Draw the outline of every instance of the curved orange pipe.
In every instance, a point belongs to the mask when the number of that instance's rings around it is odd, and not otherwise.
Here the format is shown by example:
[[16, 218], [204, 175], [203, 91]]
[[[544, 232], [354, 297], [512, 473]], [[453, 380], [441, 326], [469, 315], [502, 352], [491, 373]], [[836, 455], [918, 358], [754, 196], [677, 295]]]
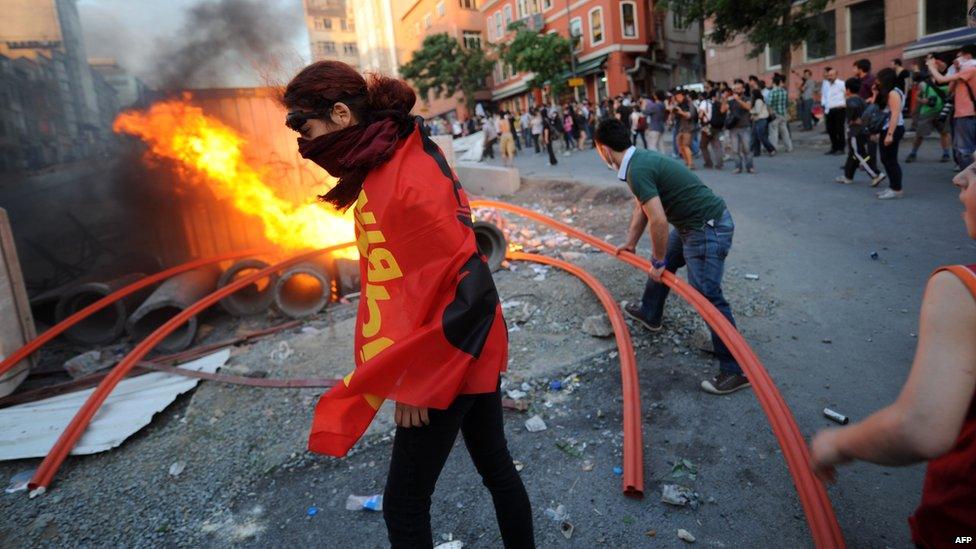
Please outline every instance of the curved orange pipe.
[[81, 407], [37, 469], [28, 486], [33, 497], [44, 492], [61, 465], [84, 432], [99, 408], [118, 383], [161, 341], [190, 318], [235, 292], [275, 272], [286, 268], [320, 254], [353, 246], [356, 244], [351, 242], [313, 251], [307, 252], [235, 280], [226, 286], [208, 295], [176, 315], [142, 341], [113, 368]]
[[[800, 499], [816, 546], [821, 548], [845, 546], [843, 536], [823, 484], [813, 475], [808, 448], [790, 409], [755, 353], [734, 326], [705, 298], [688, 284], [666, 271], [662, 281], [694, 307], [725, 344], [744, 371], [781, 447]], [[549, 217], [519, 206], [493, 200], [476, 200], [471, 202], [471, 207], [485, 207], [505, 210], [545, 224], [597, 248], [645, 272], [650, 270], [649, 262], [627, 251], [616, 256], [616, 248], [608, 243]]]
[[644, 480], [642, 431], [640, 397], [635, 355], [630, 333], [623, 316], [612, 294], [592, 275], [578, 266], [547, 256], [518, 252], [508, 252], [508, 259], [529, 261], [551, 265], [573, 274], [591, 288], [605, 309], [613, 328], [620, 359], [622, 393], [623, 397], [623, 425], [624, 429], [623, 448], [623, 491], [626, 496], [643, 498]]
[[44, 345], [66, 331], [79, 322], [117, 301], [156, 283], [167, 279], [180, 273], [223, 261], [235, 259], [243, 257], [270, 253], [274, 250], [262, 249], [254, 249], [228, 253], [208, 258], [194, 260], [168, 269], [142, 279], [120, 289], [104, 297], [73, 314], [43, 333], [20, 348], [0, 362], [0, 376]]

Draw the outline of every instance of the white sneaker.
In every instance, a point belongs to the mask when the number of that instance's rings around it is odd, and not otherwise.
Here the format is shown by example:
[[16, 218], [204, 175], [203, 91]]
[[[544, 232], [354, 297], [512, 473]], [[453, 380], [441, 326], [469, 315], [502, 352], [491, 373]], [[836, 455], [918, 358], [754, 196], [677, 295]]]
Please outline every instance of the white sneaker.
[[844, 176], [837, 176], [839, 177], [835, 178], [835, 182], [842, 184], [849, 185], [853, 183], [853, 180], [848, 178]]
[[877, 196], [878, 199], [883, 200], [897, 199], [902, 198], [904, 192], [900, 191], [895, 191], [891, 189], [886, 189]]
[[562, 156], [566, 157], [571, 156], [571, 152], [567, 150], [567, 151], [564, 152], [563, 151]]
[[872, 187], [876, 187], [886, 178], [886, 174], [884, 173], [880, 173], [872, 179], [871, 184]]

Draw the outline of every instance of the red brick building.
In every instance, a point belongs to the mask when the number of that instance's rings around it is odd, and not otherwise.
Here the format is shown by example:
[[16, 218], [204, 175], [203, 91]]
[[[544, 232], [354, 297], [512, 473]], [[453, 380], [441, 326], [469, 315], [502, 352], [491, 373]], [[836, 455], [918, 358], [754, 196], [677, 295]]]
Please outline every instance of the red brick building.
[[[921, 57], [931, 51], [942, 51], [974, 39], [972, 33], [966, 31], [969, 0], [837, 0], [830, 3], [817, 18], [827, 33], [826, 40], [816, 43], [805, 43], [792, 52], [792, 69], [801, 73], [805, 69], [811, 69], [816, 80], [820, 80], [827, 65], [837, 69], [841, 78], [853, 76], [852, 64], [858, 59], [865, 58], [871, 60], [873, 72], [890, 65], [893, 59], [901, 58], [910, 70], [910, 59]], [[752, 48], [742, 37], [728, 44], [706, 44], [707, 79], [727, 82], [753, 74], [770, 83], [773, 73], [781, 70], [776, 52], [768, 49], [756, 58], [748, 59], [747, 52]], [[795, 97], [799, 80], [795, 76], [790, 79], [790, 94]], [[705, 36], [709, 33], [710, 23], [705, 23]]]
[[[657, 43], [662, 14], [654, 14], [651, 0], [484, 0], [479, 7], [485, 18], [485, 36], [490, 44], [503, 43], [513, 38], [513, 33], [506, 31], [511, 22], [522, 21], [531, 29], [546, 33], [556, 32], [568, 38], [571, 33], [579, 38], [575, 54], [575, 76], [582, 78], [584, 85], [575, 90], [577, 97], [597, 101], [628, 91], [644, 91], [653, 84], [649, 68], [661, 64], [654, 61], [653, 44]], [[520, 74], [499, 62], [492, 79], [492, 99], [502, 109], [525, 110], [544, 101], [543, 90], [530, 90], [526, 84], [532, 75]], [[573, 75], [571, 71], [563, 76], [567, 79]]]

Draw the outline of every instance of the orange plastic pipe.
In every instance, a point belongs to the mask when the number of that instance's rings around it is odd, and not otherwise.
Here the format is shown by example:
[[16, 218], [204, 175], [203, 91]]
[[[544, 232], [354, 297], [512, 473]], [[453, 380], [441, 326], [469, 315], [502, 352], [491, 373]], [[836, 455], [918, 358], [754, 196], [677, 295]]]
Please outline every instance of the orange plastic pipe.
[[180, 273], [223, 261], [236, 259], [242, 257], [265, 254], [273, 251], [264, 249], [253, 249], [242, 251], [232, 252], [217, 256], [191, 261], [160, 272], [142, 279], [102, 298], [68, 317], [26, 344], [0, 362], [0, 375], [8, 371], [21, 361], [43, 346], [81, 321], [115, 302], [156, 283], [163, 281]]
[[[790, 409], [755, 353], [734, 326], [703, 296], [688, 284], [669, 272], [665, 272], [663, 282], [694, 307], [706, 322], [723, 341], [744, 371], [780, 445], [798, 493], [815, 545], [820, 548], [844, 547], [844, 539], [824, 486], [812, 473], [808, 448]], [[568, 225], [523, 207], [493, 200], [476, 200], [471, 202], [472, 207], [487, 207], [508, 211], [545, 224], [612, 255], [616, 255], [616, 247]], [[615, 257], [645, 272], [650, 270], [650, 262], [628, 252], [624, 252]]]
[[547, 256], [518, 252], [508, 252], [508, 259], [529, 261], [551, 265], [573, 274], [591, 288], [605, 309], [611, 323], [619, 352], [623, 401], [623, 424], [624, 430], [623, 445], [623, 491], [626, 496], [643, 498], [644, 480], [643, 451], [640, 394], [635, 355], [630, 333], [620, 309], [611, 293], [590, 273], [575, 265]]
[[153, 332], [120, 361], [102, 381], [82, 406], [39, 466], [28, 485], [32, 496], [44, 493], [61, 465], [82, 435], [97, 411], [114, 388], [154, 347], [190, 318], [235, 292], [273, 273], [318, 255], [353, 246], [356, 244], [352, 242], [304, 253], [251, 274], [237, 279], [226, 286], [210, 294], [179, 313]]

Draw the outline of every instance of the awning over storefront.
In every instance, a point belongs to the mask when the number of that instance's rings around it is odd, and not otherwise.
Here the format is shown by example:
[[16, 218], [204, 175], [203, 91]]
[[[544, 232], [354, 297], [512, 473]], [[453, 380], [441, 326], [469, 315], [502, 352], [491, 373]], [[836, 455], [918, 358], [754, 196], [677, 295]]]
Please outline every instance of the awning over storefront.
[[[603, 71], [603, 67], [609, 55], [603, 55], [576, 65], [575, 76], [582, 77], [598, 73]], [[572, 71], [567, 71], [559, 76], [558, 80], [567, 80], [573, 77], [574, 75]]]
[[504, 89], [499, 92], [492, 93], [492, 100], [497, 101], [503, 100], [523, 93], [528, 90], [528, 86], [526, 82], [523, 82], [518, 85], [511, 88]]
[[976, 43], [976, 29], [970, 28], [963, 28], [944, 32], [927, 36], [905, 47], [902, 57], [907, 59], [924, 56], [929, 53], [937, 53], [955, 49], [969, 43]]

